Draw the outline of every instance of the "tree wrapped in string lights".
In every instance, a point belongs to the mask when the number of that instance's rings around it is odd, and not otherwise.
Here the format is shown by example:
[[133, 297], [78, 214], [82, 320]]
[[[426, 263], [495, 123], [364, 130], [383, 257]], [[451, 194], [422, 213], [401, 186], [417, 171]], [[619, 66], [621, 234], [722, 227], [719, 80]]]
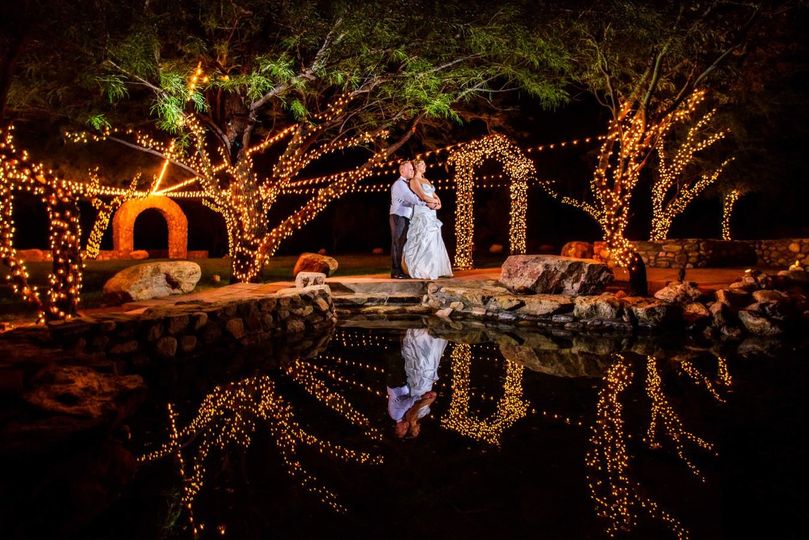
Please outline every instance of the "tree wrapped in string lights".
[[[466, 102], [521, 87], [547, 105], [559, 104], [566, 99], [559, 73], [562, 52], [555, 46], [533, 37], [519, 8], [483, 8], [471, 18], [467, 12], [442, 7], [409, 9], [380, 2], [374, 6], [375, 17], [368, 18], [363, 11], [340, 5], [326, 10], [280, 5], [269, 10], [264, 2], [249, 2], [224, 8], [217, 2], [200, 6], [201, 25], [189, 20], [180, 6], [176, 17], [167, 17], [150, 5], [143, 16], [155, 24], [139, 30], [138, 43], [126, 35], [108, 48], [98, 78], [112, 102], [148, 90], [158, 127], [172, 135], [168, 141], [130, 130], [113, 130], [104, 114], [91, 117], [98, 133], [73, 133], [69, 139], [82, 142], [108, 140], [159, 157], [170, 170], [150, 191], [171, 197], [198, 197], [224, 217], [228, 234], [233, 277], [241, 281], [253, 280], [284, 239], [319, 215], [324, 208], [369, 176], [393, 174], [392, 156], [427, 124], [432, 128], [462, 119], [459, 111]], [[281, 196], [299, 196], [311, 187], [315, 190], [301, 206], [280, 218], [271, 214]], [[212, 45], [188, 54], [185, 37]], [[155, 49], [145, 54], [142, 43], [151, 43]], [[456, 28], [457, 32], [437, 31], [443, 27]], [[172, 181], [177, 172], [185, 178]]]
[[[666, 148], [666, 136], [660, 137], [656, 147], [658, 161], [657, 174], [652, 184], [652, 217], [650, 241], [660, 241], [667, 239], [673, 220], [685, 210], [692, 201], [709, 187], [714, 184], [733, 158], [727, 158], [718, 166], [712, 170], [698, 174], [688, 171], [694, 168], [696, 154], [706, 150], [727, 136], [728, 130], [721, 130], [705, 135], [705, 131], [716, 115], [716, 108], [701, 116], [688, 130], [687, 134], [673, 153], [668, 152]], [[675, 123], [668, 126], [669, 133], [674, 129]]]
[[618, 266], [634, 270], [632, 263], [636, 255], [625, 233], [632, 210], [631, 202], [634, 191], [640, 180], [641, 173], [652, 152], [675, 123], [681, 122], [692, 115], [698, 105], [704, 98], [705, 92], [701, 90], [692, 93], [682, 106], [675, 108], [651, 123], [647, 117], [647, 113], [633, 100], [625, 101], [615, 112], [615, 116], [598, 152], [597, 165], [589, 184], [592, 200], [579, 200], [569, 196], [561, 195], [549, 184], [543, 184], [545, 189], [565, 203], [581, 209], [592, 217], [601, 228], [611, 261]]
[[713, 92], [726, 96], [732, 91], [736, 76], [728, 67], [732, 61], [742, 61], [743, 55], [737, 54], [747, 42], [751, 28], [760, 15], [761, 5], [738, 5], [722, 11], [715, 2], [704, 9], [683, 4], [641, 4], [625, 2], [605, 2], [565, 25], [568, 34], [577, 44], [572, 49], [573, 78], [585, 85], [598, 102], [608, 111], [610, 118], [605, 139], [597, 155], [595, 169], [589, 184], [590, 197], [584, 201], [569, 197], [561, 198], [590, 214], [600, 225], [610, 258], [616, 265], [637, 271], [639, 258], [625, 235], [632, 211], [632, 196], [650, 157], [672, 125], [682, 122], [693, 115], [696, 107], [704, 98], [704, 89], [710, 82]]
[[[76, 314], [82, 285], [79, 211], [76, 196], [70, 182], [57, 177], [40, 164], [30, 162], [27, 152], [23, 151], [18, 153], [14, 146], [12, 128], [0, 132], [0, 217], [0, 261], [11, 270], [7, 277], [15, 294], [19, 294], [23, 300], [36, 306], [38, 313], [37, 322], [68, 319]], [[14, 195], [18, 192], [26, 192], [39, 197], [46, 207], [49, 223], [49, 243], [52, 254], [52, 270], [48, 277], [48, 288], [43, 292], [29, 282], [29, 276], [25, 264], [18, 255], [14, 246], [15, 229], [13, 211]]]

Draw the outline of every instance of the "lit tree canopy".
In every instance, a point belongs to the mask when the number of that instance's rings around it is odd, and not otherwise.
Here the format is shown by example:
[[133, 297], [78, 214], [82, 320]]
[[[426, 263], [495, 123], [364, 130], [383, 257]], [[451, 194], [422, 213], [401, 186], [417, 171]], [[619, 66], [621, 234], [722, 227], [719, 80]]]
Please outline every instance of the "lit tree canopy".
[[587, 2], [578, 16], [561, 25], [570, 42], [572, 78], [585, 87], [609, 113], [608, 133], [598, 153], [596, 168], [590, 182], [590, 200], [562, 199], [585, 210], [599, 223], [612, 258], [619, 266], [629, 266], [632, 251], [625, 234], [631, 211], [631, 198], [652, 153], [673, 125], [691, 116], [709, 87], [715, 99], [729, 96], [737, 79], [737, 69], [745, 57], [745, 48], [757, 23], [772, 18], [772, 12], [762, 4], [741, 4], [733, 2], [648, 3], [619, 0]]
[[[105, 138], [164, 158], [191, 176], [206, 203], [225, 217], [234, 261], [233, 272], [239, 279], [251, 279], [283, 240], [362, 179], [383, 172], [391, 155], [411, 138], [422, 125], [459, 121], [461, 108], [515, 89], [530, 93], [548, 107], [565, 101], [565, 51], [536, 35], [529, 9], [443, 5], [415, 1], [402, 3], [366, 2], [361, 5], [272, 2], [214, 2], [199, 3], [194, 9], [179, 2], [161, 10], [149, 4], [119, 39], [109, 39], [96, 77], [109, 100], [108, 113], [96, 112], [88, 120]], [[308, 181], [307, 166], [334, 152], [343, 152], [342, 170], [328, 176], [323, 189], [273, 229], [267, 225], [267, 217], [278, 196]], [[145, 133], [133, 136], [110, 129], [119, 102], [146, 102], [159, 128], [173, 137], [164, 143]], [[273, 157], [274, 165], [258, 174], [253, 161], [261, 152]], [[81, 133], [72, 140], [90, 140]]]

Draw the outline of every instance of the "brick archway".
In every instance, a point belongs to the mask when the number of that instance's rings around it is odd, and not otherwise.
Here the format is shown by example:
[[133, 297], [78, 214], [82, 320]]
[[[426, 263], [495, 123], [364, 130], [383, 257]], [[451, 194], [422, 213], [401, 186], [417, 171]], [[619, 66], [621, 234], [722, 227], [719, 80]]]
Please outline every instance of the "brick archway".
[[177, 203], [165, 196], [156, 196], [152, 195], [141, 199], [134, 199], [127, 201], [120, 206], [113, 217], [113, 249], [118, 253], [131, 253], [134, 249], [134, 225], [139, 214], [148, 209], [157, 209], [165, 219], [168, 227], [168, 257], [174, 259], [187, 259], [187, 244], [188, 224], [186, 216]]

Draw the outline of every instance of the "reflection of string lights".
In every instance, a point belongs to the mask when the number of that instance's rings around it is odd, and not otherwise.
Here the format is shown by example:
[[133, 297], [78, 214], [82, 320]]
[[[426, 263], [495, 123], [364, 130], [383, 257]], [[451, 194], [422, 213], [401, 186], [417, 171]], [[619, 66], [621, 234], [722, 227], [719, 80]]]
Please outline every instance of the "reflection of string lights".
[[[599, 393], [596, 414], [586, 456], [588, 482], [598, 515], [608, 521], [607, 532], [611, 537], [620, 532], [628, 532], [637, 527], [640, 513], [647, 513], [650, 517], [661, 520], [678, 538], [688, 538], [689, 532], [677, 519], [661, 508], [659, 504], [644, 494], [640, 484], [630, 476], [630, 459], [627, 442], [631, 437], [626, 431], [622, 400], [623, 394], [632, 382], [634, 377], [632, 361], [619, 353], [604, 377], [604, 385]], [[650, 448], [662, 448], [657, 439], [657, 431], [662, 431], [673, 444], [675, 453], [703, 483], [705, 478], [685, 454], [685, 442], [689, 441], [697, 446], [715, 455], [714, 445], [685, 430], [683, 422], [663, 392], [663, 384], [656, 358], [648, 355], [645, 363], [646, 375], [644, 389], [650, 404], [650, 420], [645, 439]], [[716, 381], [705, 376], [687, 359], [681, 359], [678, 364], [694, 383], [705, 388], [712, 397], [722, 404], [725, 400], [720, 393], [728, 391], [733, 384], [725, 358], [718, 356]]]
[[[367, 416], [360, 412], [342, 395], [330, 389], [322, 380], [318, 379], [317, 374], [325, 373], [331, 378], [340, 382], [347, 382], [356, 383], [351, 379], [340, 376], [332, 370], [325, 370], [309, 362], [297, 360], [288, 369], [288, 374], [319, 402], [327, 406], [345, 418], [353, 424], [365, 428], [367, 433], [372, 439], [381, 440], [382, 436], [378, 429], [371, 428], [370, 421]], [[354, 384], [372, 392], [377, 395], [385, 395], [364, 385]], [[326, 359], [324, 354], [318, 358]]]
[[[337, 443], [321, 439], [303, 428], [296, 418], [292, 405], [281, 396], [274, 381], [269, 376], [256, 376], [216, 388], [204, 398], [193, 419], [182, 429], [177, 430], [173, 408], [169, 405], [169, 441], [158, 448], [142, 456], [138, 461], [149, 462], [173, 453], [177, 456], [180, 475], [183, 480], [182, 505], [187, 511], [191, 526], [195, 535], [204, 529], [204, 523], [194, 521], [193, 503], [205, 484], [207, 464], [212, 451], [223, 452], [232, 447], [247, 449], [260, 422], [267, 427], [275, 442], [288, 474], [299, 482], [302, 488], [319, 498], [321, 502], [336, 511], [346, 511], [335, 492], [321, 483], [316, 476], [305, 467], [300, 456], [302, 448], [310, 447], [322, 454], [348, 463], [367, 464], [381, 464], [382, 456], [349, 448]], [[314, 382], [312, 374], [302, 370], [304, 363], [296, 362], [287, 372], [319, 401], [350, 421], [368, 429], [369, 420], [329, 389]], [[182, 454], [183, 448], [193, 444], [197, 449], [190, 463], [190, 474]]]
[[596, 407], [596, 419], [593, 425], [585, 460], [588, 471], [588, 483], [598, 516], [608, 521], [607, 532], [611, 537], [620, 532], [628, 532], [637, 527], [640, 510], [663, 521], [679, 539], [688, 538], [688, 532], [679, 521], [659, 506], [656, 502], [641, 494], [640, 485], [630, 477], [630, 464], [621, 397], [632, 381], [633, 375], [629, 361], [621, 355], [617, 355], [615, 362], [608, 368]]
[[732, 384], [732, 380], [727, 367], [727, 360], [723, 357], [717, 357], [717, 381], [713, 382], [696, 368], [690, 360], [681, 360], [679, 363], [680, 368], [699, 386], [703, 386], [718, 403], [726, 403], [726, 398], [719, 393], [729, 391]]
[[503, 394], [497, 403], [496, 409], [492, 416], [485, 419], [477, 418], [472, 411], [471, 406], [470, 376], [472, 359], [471, 345], [458, 343], [453, 348], [451, 355], [452, 382], [451, 387], [451, 400], [448, 411], [441, 419], [442, 426], [475, 440], [495, 446], [500, 446], [503, 433], [519, 420], [526, 416], [530, 410], [528, 402], [523, 398], [522, 381], [524, 367], [516, 363], [506, 361], [506, 372], [503, 384]]
[[705, 483], [705, 478], [696, 466], [688, 457], [685, 452], [685, 443], [690, 442], [708, 452], [715, 453], [714, 445], [686, 430], [682, 420], [668, 401], [662, 389], [662, 382], [657, 365], [657, 359], [653, 356], [649, 356], [647, 360], [646, 373], [646, 393], [651, 402], [651, 415], [646, 437], [647, 444], [652, 448], [661, 448], [657, 436], [659, 429], [673, 443], [676, 454], [681, 459], [697, 478]]

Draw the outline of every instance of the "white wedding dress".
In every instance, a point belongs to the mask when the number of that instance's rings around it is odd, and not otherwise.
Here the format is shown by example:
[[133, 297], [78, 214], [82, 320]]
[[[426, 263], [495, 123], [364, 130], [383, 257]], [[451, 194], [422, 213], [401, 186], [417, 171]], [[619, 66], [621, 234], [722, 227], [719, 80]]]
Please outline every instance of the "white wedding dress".
[[[426, 328], [407, 329], [402, 345], [401, 354], [404, 361], [404, 369], [406, 376], [407, 385], [397, 388], [388, 388], [388, 411], [391, 418], [395, 421], [400, 421], [417, 400], [432, 389], [433, 385], [438, 378], [438, 370], [439, 364], [448, 343], [447, 339], [432, 337]], [[418, 412], [418, 418], [422, 418], [430, 412], [429, 407], [425, 407]]]
[[[442, 222], [438, 218], [435, 210], [423, 205], [415, 206], [407, 234], [407, 238], [403, 251], [403, 268], [413, 278], [433, 280], [444, 276], [448, 277], [452, 276], [451, 263], [441, 235]], [[435, 188], [429, 184], [424, 183], [421, 188], [429, 197], [435, 193]]]

